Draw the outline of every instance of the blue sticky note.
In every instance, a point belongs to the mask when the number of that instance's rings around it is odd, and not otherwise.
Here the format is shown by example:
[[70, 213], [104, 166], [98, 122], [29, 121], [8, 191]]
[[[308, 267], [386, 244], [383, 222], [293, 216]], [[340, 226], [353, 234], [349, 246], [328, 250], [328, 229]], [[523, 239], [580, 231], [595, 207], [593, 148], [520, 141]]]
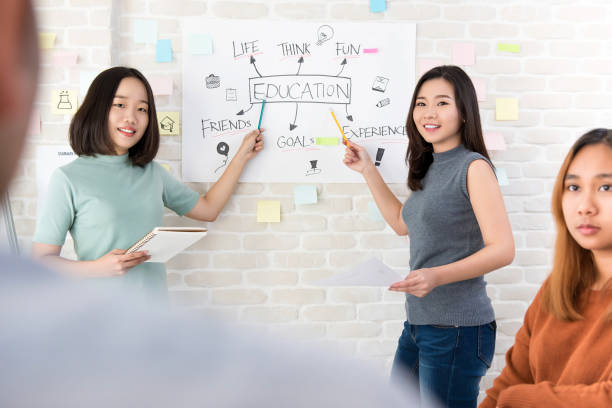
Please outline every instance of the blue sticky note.
[[371, 200], [371, 201], [368, 202], [368, 218], [373, 221], [384, 221], [384, 219], [375, 202]]
[[317, 203], [317, 199], [318, 201], [316, 186], [314, 185], [303, 185], [299, 186], [294, 186], [294, 201], [296, 205], [303, 204], [312, 204]]
[[191, 34], [189, 38], [189, 47], [191, 54], [196, 55], [209, 55], [213, 54], [213, 42], [212, 38], [210, 34]]
[[385, 12], [386, 10], [386, 0], [370, 0], [370, 12], [376, 13], [381, 12]]
[[498, 182], [500, 186], [504, 186], [509, 185], [509, 182], [506, 171], [504, 168], [495, 167], [495, 173], [498, 180]]
[[156, 50], [156, 62], [172, 62], [172, 43], [170, 39], [161, 39], [157, 41]]
[[134, 41], [137, 43], [142, 43], [155, 44], [157, 40], [158, 25], [156, 20], [135, 20], [134, 25]]

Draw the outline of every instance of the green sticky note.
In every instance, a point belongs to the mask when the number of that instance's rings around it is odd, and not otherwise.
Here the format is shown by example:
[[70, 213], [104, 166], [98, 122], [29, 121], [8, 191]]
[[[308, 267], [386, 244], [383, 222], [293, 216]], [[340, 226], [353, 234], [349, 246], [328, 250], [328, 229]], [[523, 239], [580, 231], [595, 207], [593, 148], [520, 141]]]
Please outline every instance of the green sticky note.
[[257, 204], [257, 223], [276, 222], [280, 222], [280, 201], [261, 200]]
[[518, 120], [519, 116], [518, 99], [514, 98], [496, 98], [495, 120], [501, 121]]
[[317, 137], [316, 140], [316, 145], [328, 146], [332, 146], [340, 144], [337, 137]]
[[500, 43], [498, 43], [498, 51], [508, 52], [515, 53], [520, 53], [520, 44]]

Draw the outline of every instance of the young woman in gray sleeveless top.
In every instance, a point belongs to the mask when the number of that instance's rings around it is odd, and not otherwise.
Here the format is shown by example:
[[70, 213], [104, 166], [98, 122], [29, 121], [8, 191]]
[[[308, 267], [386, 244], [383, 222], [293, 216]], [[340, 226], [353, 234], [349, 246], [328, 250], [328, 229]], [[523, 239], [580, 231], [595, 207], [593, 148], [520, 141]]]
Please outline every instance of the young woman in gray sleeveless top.
[[398, 345], [392, 370], [392, 378], [396, 381], [407, 376], [418, 380], [424, 401], [433, 397], [447, 407], [476, 407], [480, 381], [491, 364], [494, 352], [496, 327], [493, 309], [485, 290], [483, 275], [511, 263], [514, 256], [514, 242], [500, 189], [484, 143], [475, 89], [468, 75], [457, 66], [439, 66], [425, 73], [418, 82], [413, 95], [406, 126], [409, 140], [407, 159], [409, 166], [408, 185], [412, 193], [403, 205], [387, 187], [365, 149], [351, 142], [347, 147], [344, 162], [350, 168], [362, 174], [384, 218], [397, 234], [410, 236], [410, 273], [404, 280], [391, 285], [390, 290], [405, 292], [407, 318]]

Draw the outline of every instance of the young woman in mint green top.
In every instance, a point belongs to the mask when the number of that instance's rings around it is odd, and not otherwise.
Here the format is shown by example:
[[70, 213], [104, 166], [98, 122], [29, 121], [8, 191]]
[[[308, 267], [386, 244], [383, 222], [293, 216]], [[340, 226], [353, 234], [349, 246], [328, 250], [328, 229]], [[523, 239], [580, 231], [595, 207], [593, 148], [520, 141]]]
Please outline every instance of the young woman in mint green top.
[[[200, 221], [214, 221], [233, 192], [245, 164], [263, 148], [263, 139], [260, 129], [246, 134], [238, 151], [224, 173], [206, 194], [201, 196], [177, 180], [153, 160], [158, 150], [160, 139], [152, 90], [148, 82], [140, 72], [132, 68], [114, 67], [102, 72], [92, 83], [82, 105], [75, 115], [70, 126], [70, 143], [78, 158], [73, 162], [56, 170], [52, 175], [47, 197], [38, 220], [33, 245], [33, 255], [75, 276], [99, 278], [107, 284], [143, 291], [145, 295], [164, 296], [166, 292], [166, 272], [163, 264], [144, 262], [151, 257], [142, 251], [127, 255], [126, 249], [156, 226], [161, 225], [165, 206], [177, 213]], [[64, 243], [67, 232], [71, 232], [78, 261], [73, 261], [60, 257], [61, 247]]]

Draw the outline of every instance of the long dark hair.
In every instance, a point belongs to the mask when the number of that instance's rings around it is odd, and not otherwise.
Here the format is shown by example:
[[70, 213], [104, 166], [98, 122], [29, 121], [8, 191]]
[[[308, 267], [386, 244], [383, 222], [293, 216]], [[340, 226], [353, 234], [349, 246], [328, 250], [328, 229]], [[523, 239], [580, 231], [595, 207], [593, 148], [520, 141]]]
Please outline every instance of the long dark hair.
[[442, 78], [449, 82], [453, 87], [458, 111], [463, 122], [461, 129], [461, 141], [467, 149], [479, 153], [489, 160], [483, 137], [476, 93], [475, 89], [468, 75], [460, 67], [449, 65], [433, 67], [420, 77], [414, 91], [406, 123], [409, 142], [406, 159], [409, 166], [408, 187], [413, 191], [423, 189], [421, 180], [425, 177], [429, 167], [433, 161], [433, 145], [425, 141], [419, 132], [413, 118], [413, 114], [417, 97], [422, 86], [428, 80]]
[[[552, 271], [544, 285], [542, 298], [544, 307], [560, 320], [569, 321], [581, 320], [583, 317], [580, 312], [580, 296], [597, 281], [597, 271], [591, 251], [580, 246], [571, 235], [565, 221], [562, 206], [562, 201], [565, 188], [565, 179], [569, 167], [580, 150], [589, 145], [602, 144], [612, 149], [612, 129], [599, 128], [591, 130], [579, 138], [570, 149], [561, 166], [555, 182], [552, 194], [552, 213], [555, 220], [557, 233]], [[607, 318], [612, 320], [612, 306], [607, 313]]]
[[88, 90], [83, 102], [73, 118], [69, 127], [70, 144], [74, 152], [78, 155], [93, 156], [97, 154], [108, 155], [116, 155], [108, 130], [108, 117], [115, 94], [120, 83], [124, 78], [133, 77], [141, 81], [146, 90], [148, 102], [148, 126], [139, 142], [128, 150], [128, 155], [133, 165], [142, 167], [152, 161], [158, 152], [160, 139], [153, 93], [150, 85], [142, 73], [133, 68], [123, 67], [113, 67], [102, 72], [94, 79]]

